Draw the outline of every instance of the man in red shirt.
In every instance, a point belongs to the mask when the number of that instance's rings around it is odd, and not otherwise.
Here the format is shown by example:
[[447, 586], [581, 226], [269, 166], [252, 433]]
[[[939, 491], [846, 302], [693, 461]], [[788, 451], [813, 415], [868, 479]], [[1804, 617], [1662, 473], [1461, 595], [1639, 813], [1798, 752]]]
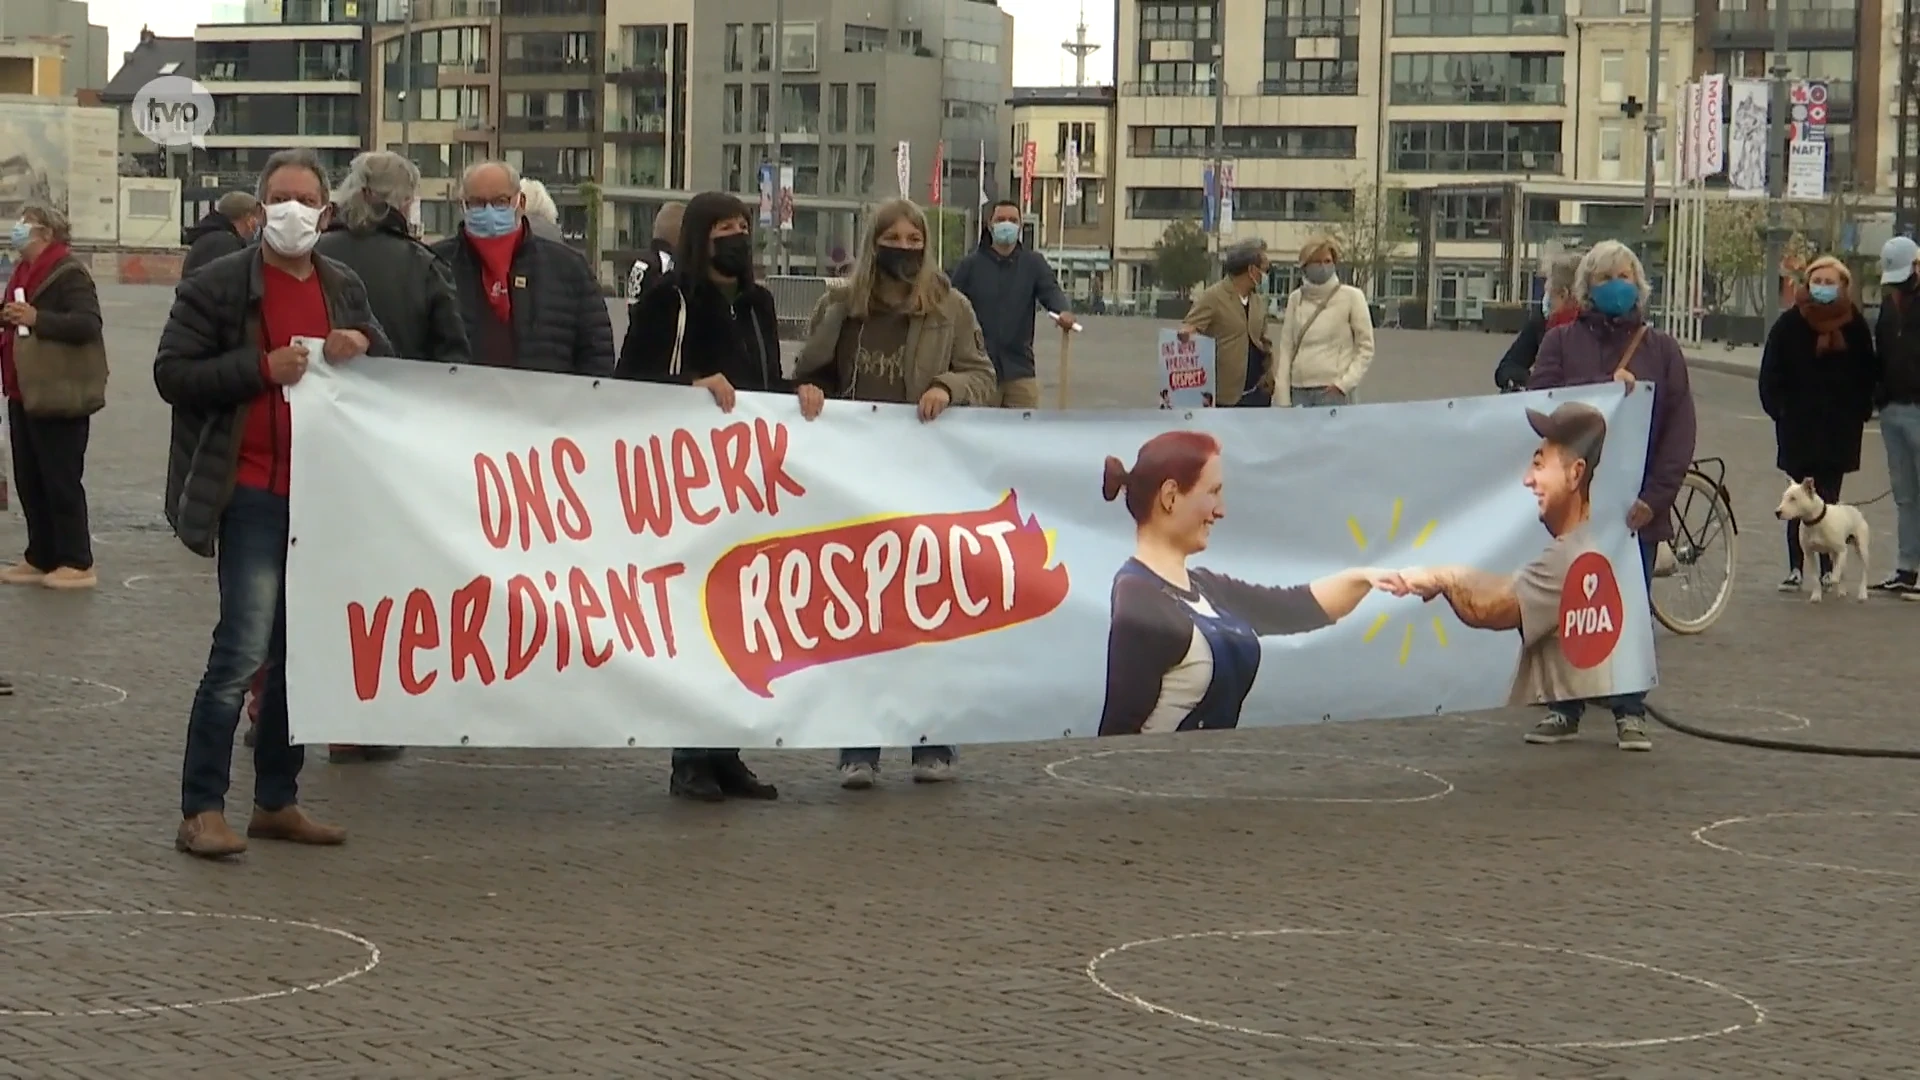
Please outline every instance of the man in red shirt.
[[175, 841], [179, 850], [208, 859], [236, 855], [248, 845], [224, 820], [232, 750], [247, 684], [263, 667], [267, 675], [253, 760], [257, 782], [246, 837], [325, 845], [343, 843], [345, 831], [307, 818], [296, 801], [305, 748], [289, 743], [286, 702], [284, 583], [288, 530], [291, 419], [283, 388], [300, 380], [312, 358], [298, 338], [322, 339], [325, 359], [332, 363], [392, 348], [371, 312], [365, 286], [352, 270], [312, 253], [328, 214], [329, 180], [312, 151], [288, 150], [270, 156], [258, 186], [266, 217], [261, 246], [218, 258], [181, 283], [154, 361], [155, 386], [174, 410], [166, 505], [169, 522], [188, 549], [216, 558], [221, 604], [209, 659], [191, 708], [182, 782], [182, 818]]

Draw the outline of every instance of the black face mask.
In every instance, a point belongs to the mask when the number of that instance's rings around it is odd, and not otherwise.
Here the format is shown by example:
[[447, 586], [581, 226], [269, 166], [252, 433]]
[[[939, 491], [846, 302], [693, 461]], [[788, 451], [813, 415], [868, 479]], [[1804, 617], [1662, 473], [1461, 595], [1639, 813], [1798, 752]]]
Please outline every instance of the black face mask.
[[898, 281], [909, 282], [917, 278], [925, 261], [923, 250], [892, 247], [883, 245], [877, 247], [875, 253], [875, 264], [882, 273]]
[[744, 278], [752, 270], [752, 239], [746, 234], [734, 234], [715, 238], [712, 242], [711, 260], [713, 268], [725, 276], [736, 279]]

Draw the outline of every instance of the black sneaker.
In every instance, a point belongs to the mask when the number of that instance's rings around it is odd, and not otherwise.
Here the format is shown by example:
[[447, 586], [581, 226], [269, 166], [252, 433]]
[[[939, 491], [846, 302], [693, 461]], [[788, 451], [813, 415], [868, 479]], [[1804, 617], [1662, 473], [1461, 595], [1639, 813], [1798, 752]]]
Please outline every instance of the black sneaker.
[[11, 696], [14, 692], [14, 687], [12, 683], [4, 678], [0, 678], [0, 696]]
[[674, 764], [670, 780], [670, 794], [676, 797], [705, 802], [723, 802], [727, 795], [717, 781], [711, 760], [704, 755], [688, 756]]
[[1796, 592], [1802, 589], [1804, 585], [1803, 573], [1799, 570], [1793, 570], [1778, 584], [1778, 590], [1782, 592]]
[[710, 758], [710, 767], [713, 778], [720, 790], [728, 797], [767, 801], [775, 800], [778, 796], [777, 787], [760, 780], [735, 752]]
[[1916, 583], [1916, 571], [1901, 570], [1896, 572], [1888, 579], [1871, 587], [1872, 591], [1894, 596], [1910, 595], [1920, 591], [1920, 583]]

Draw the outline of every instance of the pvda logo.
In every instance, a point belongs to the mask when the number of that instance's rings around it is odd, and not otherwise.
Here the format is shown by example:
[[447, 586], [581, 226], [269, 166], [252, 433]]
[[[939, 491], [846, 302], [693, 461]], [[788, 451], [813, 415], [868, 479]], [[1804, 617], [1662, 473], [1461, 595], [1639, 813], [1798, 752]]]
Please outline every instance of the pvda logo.
[[204, 138], [211, 130], [215, 117], [214, 100], [209, 91], [195, 80], [177, 75], [159, 76], [144, 84], [135, 95], [132, 107], [135, 126], [151, 142], [167, 148], [190, 146], [204, 148]]

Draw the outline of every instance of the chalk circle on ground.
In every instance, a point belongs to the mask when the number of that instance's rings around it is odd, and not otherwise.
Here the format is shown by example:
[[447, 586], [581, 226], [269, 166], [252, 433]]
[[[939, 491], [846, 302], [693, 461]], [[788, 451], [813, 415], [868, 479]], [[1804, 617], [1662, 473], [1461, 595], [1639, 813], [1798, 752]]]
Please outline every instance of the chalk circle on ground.
[[[130, 1017], [252, 1004], [301, 994], [323, 992], [371, 972], [381, 963], [381, 951], [375, 943], [352, 932], [315, 922], [250, 915], [169, 910], [130, 910], [78, 909], [0, 912], [0, 936], [21, 933], [21, 925], [29, 921], [78, 922], [83, 920], [169, 922], [179, 925], [201, 920], [219, 940], [197, 944], [195, 948], [233, 948], [232, 928], [235, 924], [289, 929], [329, 936], [351, 945], [358, 959], [344, 972], [324, 978], [316, 978], [253, 993], [180, 1001], [105, 1007], [55, 1009], [6, 1007], [4, 993], [0, 991], [0, 1018]], [[144, 931], [116, 929], [113, 950], [118, 954], [129, 950], [124, 941]], [[69, 941], [58, 970], [69, 970], [73, 954], [87, 948], [83, 942]], [[98, 987], [90, 979], [83, 992], [98, 995]], [[257, 966], [265, 970], [285, 970], [271, 963]], [[0, 938], [0, 945], [21, 945]]]
[[126, 701], [130, 695], [126, 689], [100, 680], [59, 674], [22, 671], [8, 671], [6, 676], [15, 684], [11, 700], [36, 711], [49, 712], [86, 711], [110, 708]]
[[1770, 718], [1776, 722], [1763, 726], [1746, 728], [1745, 733], [1764, 734], [1790, 733], [1811, 729], [1813, 722], [1810, 718], [1780, 709], [1769, 707], [1734, 704], [1726, 704], [1715, 707], [1752, 717]]
[[[1755, 999], [1712, 980], [1637, 961], [1595, 952], [1501, 940], [1378, 931], [1289, 928], [1268, 930], [1194, 932], [1133, 941], [1104, 950], [1085, 964], [1085, 974], [1101, 992], [1132, 1006], [1208, 1029], [1285, 1042], [1378, 1049], [1561, 1051], [1641, 1049], [1701, 1041], [1759, 1027], [1767, 1021], [1768, 1011]], [[1644, 1029], [1646, 987], [1613, 989], [1610, 983], [1628, 979], [1644, 984], [1654, 978], [1687, 986], [1724, 1016], [1673, 1032], [1566, 1038], [1473, 1038], [1444, 1041], [1367, 1033], [1360, 1028], [1383, 1017], [1403, 1020], [1406, 1031], [1492, 1025], [1494, 1016], [1513, 1015], [1554, 1022], [1592, 1027], [1596, 1007], [1611, 992], [1618, 1000], [1623, 1023]], [[1186, 947], [1212, 942], [1231, 946], [1189, 965], [1206, 984], [1245, 996], [1250, 986], [1266, 997], [1254, 1008], [1288, 1016], [1298, 1025], [1291, 1031], [1243, 1017], [1236, 1021], [1218, 1018], [1233, 1005], [1215, 1005], [1212, 1017], [1120, 988], [1109, 969], [1120, 967], [1123, 957], [1167, 946]], [[1537, 971], [1543, 963], [1556, 960], [1586, 968], [1579, 993], [1541, 986], [1527, 1010], [1498, 1010], [1463, 1002], [1452, 1016], [1422, 1017], [1418, 1002], [1439, 997], [1408, 992], [1406, 972], [1442, 972], [1456, 987], [1512, 986], [1516, 965]], [[1317, 944], [1346, 944], [1346, 955], [1324, 963], [1321, 977], [1281, 981], [1238, 972], [1248, 966], [1246, 943], [1263, 940], [1295, 950]], [[1381, 945], [1394, 945], [1408, 960], [1383, 973], [1379, 963]], [[1165, 957], [1158, 964], [1143, 960], [1143, 975], [1166, 974]], [[1503, 957], [1462, 964], [1462, 951]], [[1353, 1000], [1371, 998], [1381, 1008], [1353, 1010]], [[1675, 1010], [1665, 1003], [1653, 1016], [1672, 1016]], [[1262, 959], [1251, 962], [1266, 967], [1285, 961]]]
[[417, 764], [484, 771], [523, 772], [613, 771], [621, 772], [644, 771], [659, 771], [667, 768], [667, 764], [654, 760], [607, 760], [583, 762], [533, 762], [466, 760], [419, 755], [411, 757]]
[[[1893, 850], [1910, 854], [1920, 848], [1920, 813], [1900, 811], [1788, 811], [1726, 818], [1694, 830], [1692, 838], [1705, 846], [1725, 853], [1765, 862], [1878, 877], [1920, 880], [1920, 862], [1916, 862], [1914, 869], [1894, 869], [1869, 867], [1828, 860], [1764, 854], [1744, 849], [1729, 842], [1732, 834], [1741, 826], [1805, 819], [1828, 819], [1855, 822], [1869, 821], [1890, 822], [1908, 831], [1909, 836], [1892, 844]], [[1841, 839], [1830, 835], [1819, 840], [1824, 848], [1834, 845]]]
[[141, 592], [156, 592], [171, 589], [178, 592], [180, 586], [188, 583], [213, 584], [217, 576], [211, 571], [179, 571], [144, 574], [136, 574], [123, 579], [122, 587], [128, 591]]
[[[1452, 781], [1429, 771], [1404, 764], [1339, 754], [1270, 749], [1196, 747], [1189, 749], [1153, 748], [1120, 748], [1092, 751], [1049, 763], [1044, 767], [1047, 775], [1064, 783], [1141, 797], [1346, 804], [1391, 804], [1427, 802], [1441, 798], [1456, 790]], [[1258, 775], [1261, 786], [1272, 788], [1276, 782], [1304, 782], [1305, 790], [1297, 793], [1249, 792], [1234, 788], [1247, 785], [1251, 777], [1227, 775], [1215, 765], [1208, 765], [1208, 775], [1194, 778], [1195, 785], [1206, 785], [1204, 790], [1158, 790], [1108, 783], [1074, 774], [1076, 765], [1115, 758], [1122, 755], [1216, 755], [1223, 758], [1248, 757], [1288, 757], [1310, 762], [1333, 763], [1314, 766], [1303, 764], [1279, 773], [1264, 768]], [[1352, 774], [1366, 771], [1398, 774], [1393, 782], [1403, 784], [1416, 779], [1428, 790], [1417, 793], [1358, 796], [1313, 793], [1314, 787], [1330, 792], [1354, 781]]]

